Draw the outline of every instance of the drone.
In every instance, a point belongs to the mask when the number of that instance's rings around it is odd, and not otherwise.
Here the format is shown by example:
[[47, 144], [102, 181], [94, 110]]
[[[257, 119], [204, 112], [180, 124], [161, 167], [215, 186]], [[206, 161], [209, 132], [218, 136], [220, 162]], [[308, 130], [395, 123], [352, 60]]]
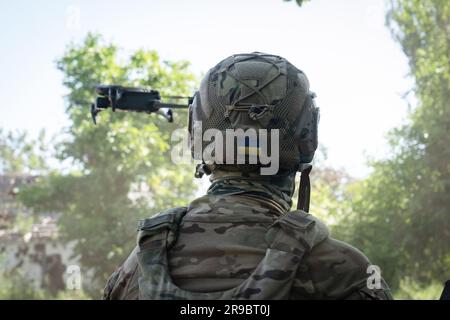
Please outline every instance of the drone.
[[[154, 113], [161, 115], [169, 121], [167, 122], [173, 122], [173, 116], [172, 109], [187, 109], [193, 100], [193, 97], [172, 96], [164, 97], [170, 99], [186, 99], [188, 103], [184, 104], [165, 103], [161, 101], [161, 96], [159, 91], [151, 89], [126, 87], [118, 85], [98, 85], [95, 89], [97, 96], [95, 102], [91, 104], [91, 116], [95, 125], [98, 113], [109, 108], [114, 112], [117, 110], [131, 112], [140, 112], [149, 114]], [[160, 109], [168, 109], [165, 111]]]

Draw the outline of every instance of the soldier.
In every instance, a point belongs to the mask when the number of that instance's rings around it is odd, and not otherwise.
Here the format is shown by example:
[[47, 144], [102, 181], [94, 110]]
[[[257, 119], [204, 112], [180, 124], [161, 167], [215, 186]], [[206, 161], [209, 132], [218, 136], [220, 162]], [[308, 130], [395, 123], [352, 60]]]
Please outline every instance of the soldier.
[[[317, 130], [319, 115], [307, 78], [303, 72], [281, 57], [262, 53], [232, 55], [206, 73], [189, 111], [189, 129], [193, 157], [204, 161], [197, 168], [196, 177], [208, 173], [212, 182], [206, 195], [193, 201], [186, 207], [170, 209], [140, 222], [137, 245], [126, 261], [110, 277], [104, 291], [104, 299], [385, 299], [392, 299], [389, 289], [381, 276], [374, 285], [370, 285], [367, 272], [370, 262], [359, 250], [345, 243], [331, 238], [325, 224], [307, 212], [309, 207], [309, 166], [317, 146]], [[241, 130], [267, 130], [270, 142], [251, 142], [248, 136], [231, 145], [219, 144], [214, 157], [206, 159], [204, 149], [206, 142], [196, 136], [195, 130], [200, 127], [201, 134], [212, 128], [224, 134]], [[261, 174], [268, 165], [258, 158], [269, 146], [272, 154], [276, 154], [279, 168], [275, 174]], [[299, 190], [299, 210], [291, 210], [296, 171], [303, 172]], [[240, 164], [237, 160], [243, 153], [246, 161]], [[278, 136], [270, 135], [276, 131]]]

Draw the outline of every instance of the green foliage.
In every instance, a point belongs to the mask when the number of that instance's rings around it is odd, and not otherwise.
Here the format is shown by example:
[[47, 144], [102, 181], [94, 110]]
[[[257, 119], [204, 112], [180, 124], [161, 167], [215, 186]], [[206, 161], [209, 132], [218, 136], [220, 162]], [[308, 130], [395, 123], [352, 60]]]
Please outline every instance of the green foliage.
[[[391, 0], [387, 23], [409, 60], [411, 75], [415, 81], [413, 91], [418, 105], [411, 110], [407, 124], [392, 131], [388, 137], [393, 152], [388, 159], [372, 161], [373, 172], [367, 180], [354, 181], [343, 172], [320, 165], [314, 169], [311, 211], [328, 222], [334, 236], [360, 248], [373, 262], [381, 267], [383, 275], [394, 290], [396, 298], [432, 299], [438, 297], [444, 280], [450, 278], [450, 196], [450, 151], [449, 134], [450, 122], [449, 93], [450, 87], [449, 24], [450, 3], [444, 0]], [[72, 123], [58, 149], [57, 155], [59, 160], [73, 163], [72, 169], [63, 173], [55, 171], [40, 179], [36, 185], [21, 193], [20, 200], [37, 210], [62, 212], [62, 232], [66, 240], [78, 239], [77, 252], [81, 254], [83, 266], [94, 268], [97, 288], [102, 286], [106, 278], [133, 246], [136, 220], [168, 207], [185, 204], [194, 192], [190, 166], [174, 166], [170, 161], [170, 133], [178, 126], [154, 115], [145, 115], [100, 113], [98, 126], [92, 125], [87, 109], [89, 102], [93, 100], [93, 87], [100, 83], [116, 83], [162, 89], [163, 95], [188, 95], [191, 91], [194, 80], [186, 62], [163, 62], [154, 51], [138, 50], [125, 60], [116, 46], [104, 43], [99, 36], [89, 34], [81, 45], [71, 45], [64, 56], [58, 61], [58, 67], [64, 74], [64, 83], [69, 91], [67, 113]], [[43, 168], [41, 160], [29, 160], [30, 148], [18, 140], [2, 138], [0, 144], [0, 169], [9, 172], [19, 172], [29, 168]], [[178, 112], [180, 124], [186, 119], [186, 114]], [[307, 1], [296, 1], [299, 6]], [[139, 190], [145, 185], [149, 190]]]
[[48, 169], [47, 161], [49, 154], [48, 144], [44, 129], [40, 132], [37, 139], [29, 139], [27, 132], [4, 132], [0, 127], [0, 174], [37, 174]]
[[[319, 145], [318, 151], [316, 153], [311, 174], [311, 193], [310, 212], [325, 222], [335, 236], [339, 238], [340, 227], [344, 218], [351, 207], [351, 203], [349, 200], [349, 186], [355, 180], [342, 169], [338, 169], [328, 166], [326, 162], [327, 158], [327, 150], [323, 145]], [[300, 179], [300, 174], [296, 182], [297, 187], [294, 194], [292, 207], [296, 209], [297, 203]]]
[[84, 300], [89, 299], [88, 295], [81, 290], [70, 290], [60, 291], [56, 296], [52, 295], [49, 291], [37, 288], [24, 276], [23, 272], [16, 270], [9, 272], [4, 272], [3, 269], [0, 273], [0, 300], [35, 300], [39, 299], [74, 300]]
[[428, 285], [422, 286], [415, 281], [407, 277], [400, 281], [399, 289], [396, 293], [394, 297], [395, 299], [408, 300], [435, 300], [439, 299], [443, 289], [443, 285], [438, 282], [434, 282]]
[[[170, 135], [175, 128], [185, 125], [186, 113], [176, 112], [177, 123], [171, 124], [161, 117], [154, 115], [104, 112], [99, 115], [97, 126], [93, 125], [88, 111], [89, 104], [94, 98], [94, 88], [98, 83], [148, 87], [160, 89], [162, 95], [190, 95], [195, 78], [188, 70], [189, 64], [184, 61], [174, 62], [162, 61], [155, 51], [140, 50], [133, 52], [127, 60], [123, 58], [119, 49], [114, 44], [105, 44], [98, 35], [89, 34], [81, 45], [72, 44], [56, 65], [64, 73], [64, 84], [69, 92], [67, 113], [71, 122], [64, 140], [58, 147], [58, 160], [73, 163], [68, 173], [52, 172], [49, 176], [41, 178], [36, 185], [21, 193], [20, 198], [25, 204], [35, 209], [62, 212], [60, 223], [64, 240], [77, 240], [76, 252], [80, 254], [83, 267], [93, 268], [95, 275], [94, 288], [100, 289], [109, 275], [131, 250], [135, 241], [137, 220], [151, 215], [162, 209], [185, 204], [195, 191], [192, 178], [193, 170], [189, 165], [174, 165], [170, 159]], [[98, 296], [99, 291], [92, 293]]]
[[341, 225], [346, 213], [350, 210], [351, 204], [348, 200], [349, 194], [348, 187], [354, 180], [345, 171], [325, 166], [316, 166], [312, 174], [311, 212], [326, 223], [336, 237], [339, 237], [339, 226]]
[[44, 299], [47, 297], [46, 292], [34, 288], [32, 284], [21, 273], [16, 271], [17, 272], [0, 273], [0, 300], [29, 300]]
[[67, 291], [62, 291], [58, 293], [56, 297], [53, 298], [56, 300], [89, 300], [91, 299], [86, 293], [81, 290], [65, 290]]
[[450, 87], [449, 49], [450, 2], [443, 0], [397, 0], [392, 2], [386, 21], [409, 60], [411, 75], [415, 81], [413, 90], [418, 103], [417, 107], [411, 110], [408, 123], [402, 127], [392, 131], [389, 136], [392, 152], [390, 158], [372, 162], [373, 172], [368, 179], [353, 186], [352, 211], [348, 213], [346, 240], [362, 249], [374, 262], [382, 267], [383, 274], [392, 287], [405, 291], [406, 282], [399, 280], [409, 278], [409, 288], [413, 279], [419, 287], [428, 286], [434, 280], [442, 282], [450, 277], [450, 196], [450, 141], [449, 137], [450, 119], [449, 93]]
[[[20, 182], [24, 175], [25, 176], [45, 173], [48, 169], [48, 162], [50, 151], [44, 130], [41, 131], [36, 139], [31, 139], [26, 132], [5, 132], [0, 128], [0, 175], [5, 175], [4, 180], [10, 179], [13, 180], [17, 178]], [[15, 231], [25, 233], [31, 231], [32, 224], [35, 222], [35, 217], [27, 212], [26, 208], [19, 202], [15, 200], [15, 196], [20, 192], [21, 187], [18, 183], [16, 186], [11, 185], [11, 189], [0, 190], [0, 217], [3, 212], [15, 212], [14, 219], [0, 219], [0, 229], [10, 228]]]

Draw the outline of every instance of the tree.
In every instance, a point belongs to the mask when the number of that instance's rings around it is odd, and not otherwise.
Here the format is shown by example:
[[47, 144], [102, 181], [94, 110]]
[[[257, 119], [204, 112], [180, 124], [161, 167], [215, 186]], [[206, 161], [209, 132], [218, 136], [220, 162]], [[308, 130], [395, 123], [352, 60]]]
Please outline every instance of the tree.
[[[310, 178], [311, 182], [310, 209], [311, 214], [324, 221], [334, 236], [339, 239], [341, 236], [341, 227], [343, 224], [341, 220], [346, 218], [346, 213], [351, 209], [351, 204], [349, 200], [349, 188], [356, 180], [352, 177], [343, 169], [335, 168], [329, 165], [327, 159], [328, 157], [326, 147], [320, 144], [314, 156], [313, 167]], [[296, 178], [296, 189], [292, 198], [293, 202], [292, 208], [296, 209], [300, 182], [300, 173]]]
[[0, 128], [0, 176], [9, 186], [3, 185], [4, 190], [0, 190], [0, 216], [5, 212], [15, 212], [14, 216], [6, 215], [5, 219], [0, 219], [0, 229], [13, 227], [17, 230], [24, 231], [30, 231], [32, 225], [35, 221], [34, 215], [30, 215], [21, 203], [15, 200], [14, 196], [20, 191], [22, 183], [30, 183], [36, 175], [42, 175], [49, 171], [50, 150], [47, 137], [44, 130], [41, 131], [36, 139], [31, 139], [26, 132], [4, 132]]
[[130, 251], [135, 243], [137, 220], [167, 208], [186, 204], [186, 200], [195, 192], [192, 176], [194, 170], [188, 165], [173, 164], [170, 160], [170, 135], [173, 130], [186, 122], [186, 112], [176, 114], [178, 122], [171, 124], [161, 117], [154, 115], [103, 112], [99, 117], [97, 125], [93, 125], [88, 110], [89, 104], [94, 98], [94, 86], [101, 83], [160, 88], [162, 95], [189, 95], [195, 82], [194, 76], [188, 71], [189, 64], [184, 61], [174, 62], [162, 61], [155, 51], [139, 50], [132, 53], [128, 59], [121, 58], [119, 49], [114, 44], [107, 44], [97, 35], [89, 34], [82, 44], [69, 46], [63, 57], [58, 60], [57, 67], [64, 75], [64, 84], [69, 92], [67, 114], [72, 124], [66, 130], [63, 142], [57, 147], [57, 158], [62, 162], [73, 164], [63, 173], [55, 171], [48, 176], [41, 178], [36, 185], [21, 193], [21, 200], [31, 208], [62, 212], [60, 223], [63, 240], [77, 240], [76, 253], [80, 254], [82, 267], [94, 270], [94, 280], [90, 293], [97, 297], [108, 276]]
[[0, 128], [0, 174], [9, 175], [38, 174], [47, 170], [49, 166], [48, 165], [49, 150], [45, 132], [44, 130], [41, 131], [36, 139], [30, 139], [26, 132], [4, 132]]
[[347, 236], [349, 241], [360, 247], [376, 263], [381, 265], [385, 276], [394, 288], [398, 286], [402, 278], [409, 277], [421, 284], [426, 284], [433, 280], [443, 281], [450, 278], [450, 196], [450, 108], [449, 104], [450, 76], [450, 2], [443, 0], [392, 0], [387, 16], [387, 23], [408, 58], [412, 76], [415, 81], [413, 91], [417, 100], [417, 106], [410, 111], [408, 123], [390, 132], [389, 141], [392, 152], [390, 158], [372, 162], [373, 174], [366, 180], [354, 187], [358, 190], [354, 194], [352, 211], [347, 218], [350, 227]]

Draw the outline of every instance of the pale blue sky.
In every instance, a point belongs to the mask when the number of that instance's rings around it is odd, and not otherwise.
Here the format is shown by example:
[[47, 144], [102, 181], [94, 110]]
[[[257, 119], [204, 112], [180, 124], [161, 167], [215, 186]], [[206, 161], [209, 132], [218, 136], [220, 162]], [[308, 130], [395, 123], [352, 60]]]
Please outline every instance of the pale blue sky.
[[307, 73], [321, 109], [320, 140], [328, 149], [329, 163], [346, 169], [356, 177], [366, 176], [365, 155], [380, 157], [386, 154], [386, 141], [384, 137], [388, 130], [402, 123], [406, 115], [406, 103], [400, 96], [411, 87], [412, 83], [406, 76], [408, 71], [407, 60], [384, 26], [385, 5], [383, 0], [313, 0], [300, 9], [293, 3], [277, 0], [167, 1], [31, 1], [0, 1], [0, 127], [11, 130], [26, 129], [35, 134], [42, 128], [56, 134], [67, 122], [64, 113], [62, 76], [55, 68], [54, 60], [63, 54], [65, 46], [72, 41], [79, 41], [90, 31], [98, 32], [123, 48], [126, 53], [141, 47], [157, 50], [164, 59], [186, 59], [192, 62], [192, 71], [200, 74], [228, 55], [241, 52], [262, 51], [283, 56]]

